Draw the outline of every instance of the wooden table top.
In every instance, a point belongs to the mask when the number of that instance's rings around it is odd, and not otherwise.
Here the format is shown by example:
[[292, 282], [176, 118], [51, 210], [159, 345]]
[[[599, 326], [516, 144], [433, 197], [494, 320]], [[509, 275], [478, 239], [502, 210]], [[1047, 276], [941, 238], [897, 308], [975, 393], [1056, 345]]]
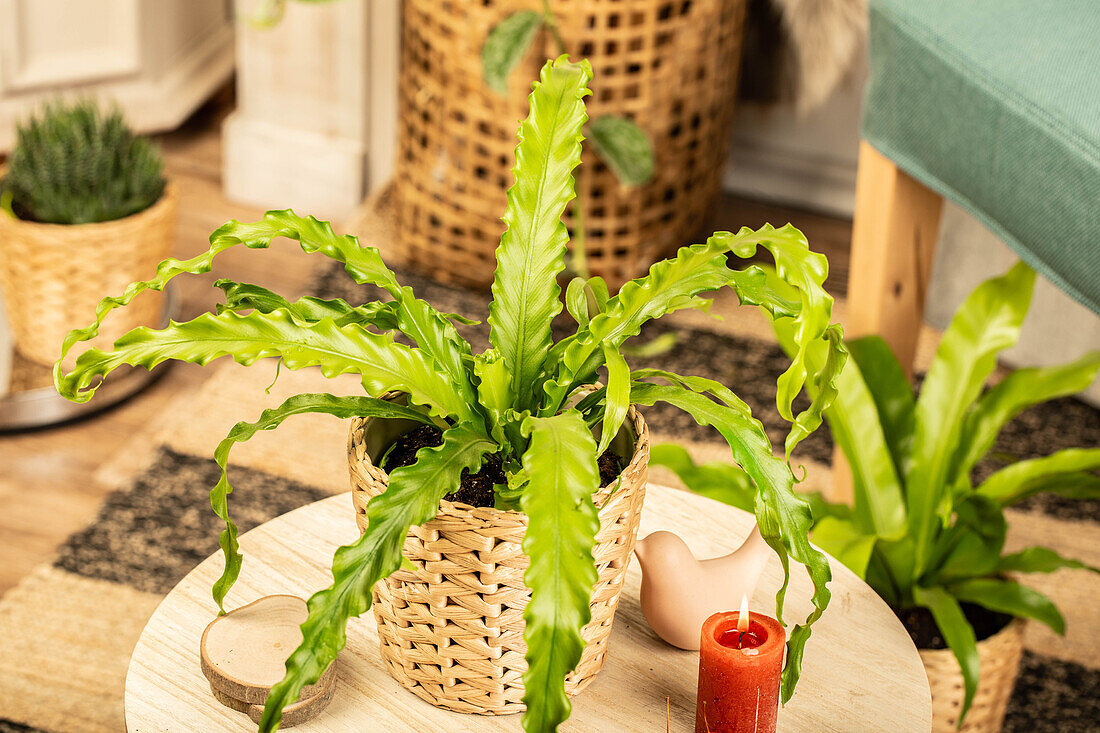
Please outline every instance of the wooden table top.
[[[931, 697], [920, 657], [906, 632], [885, 603], [864, 582], [833, 560], [832, 602], [808, 643], [801, 680], [793, 700], [779, 712], [779, 731], [930, 731]], [[198, 664], [201, 632], [217, 613], [209, 589], [223, 566], [220, 552], [201, 563], [166, 597], [149, 620], [132, 656], [126, 680], [125, 711], [129, 733], [160, 731], [255, 731], [247, 717], [216, 702]], [[698, 654], [669, 647], [649, 630], [638, 605], [640, 571], [632, 561], [616, 618], [606, 665], [593, 684], [574, 700], [574, 712], [561, 731], [593, 733], [666, 731], [666, 697], [671, 711], [670, 731], [693, 731]], [[340, 654], [336, 696], [323, 714], [293, 730], [337, 732], [444, 731], [455, 733], [521, 730], [520, 716], [472, 716], [437, 709], [400, 687], [384, 669], [372, 612], [348, 623], [347, 646]], [[284, 593], [306, 597], [331, 583], [330, 563], [334, 549], [358, 538], [350, 496], [344, 493], [292, 511], [240, 536], [245, 565], [226, 605], [238, 607], [265, 595]], [[638, 536], [664, 529], [681, 534], [698, 557], [714, 557], [736, 548], [755, 524], [750, 514], [696, 495], [650, 484]], [[811, 607], [809, 577], [796, 563], [787, 598], [787, 621], [804, 618]], [[783, 578], [779, 560], [773, 556], [752, 601], [752, 609], [774, 615], [774, 593]]]

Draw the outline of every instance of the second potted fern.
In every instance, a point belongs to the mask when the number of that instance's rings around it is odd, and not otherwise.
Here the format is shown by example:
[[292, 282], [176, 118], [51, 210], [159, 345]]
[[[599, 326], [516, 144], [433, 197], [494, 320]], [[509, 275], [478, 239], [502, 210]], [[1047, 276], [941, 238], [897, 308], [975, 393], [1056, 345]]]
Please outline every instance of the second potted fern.
[[[166, 182], [159, 154], [149, 141], [134, 136], [119, 111], [103, 112], [92, 101], [83, 101], [70, 105], [54, 102], [20, 128], [0, 190], [0, 282], [17, 350], [41, 365], [56, 361], [64, 334], [93, 318], [102, 293], [119, 291], [170, 255], [176, 215], [176, 195]], [[162, 316], [163, 295], [156, 292], [134, 304], [134, 308], [104, 330], [103, 344], [135, 327], [157, 325]]]

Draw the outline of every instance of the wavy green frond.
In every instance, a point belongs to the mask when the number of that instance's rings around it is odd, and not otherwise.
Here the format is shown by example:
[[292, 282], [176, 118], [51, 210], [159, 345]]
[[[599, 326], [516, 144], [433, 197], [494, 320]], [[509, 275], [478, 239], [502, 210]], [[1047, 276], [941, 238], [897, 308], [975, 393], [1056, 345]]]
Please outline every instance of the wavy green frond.
[[1053, 367], [1022, 369], [1013, 372], [983, 395], [967, 418], [959, 436], [960, 442], [948, 475], [960, 479], [967, 476], [977, 463], [992, 447], [1002, 427], [1010, 420], [1030, 406], [1079, 392], [1089, 387], [1095, 379], [1100, 368], [1100, 351], [1087, 354], [1074, 362]]
[[507, 81], [511, 72], [525, 56], [543, 24], [543, 15], [538, 12], [527, 10], [513, 13], [491, 29], [481, 49], [482, 73], [488, 87], [501, 94], [507, 93]]
[[117, 341], [112, 350], [90, 349], [79, 356], [72, 372], [55, 377], [60, 395], [77, 402], [87, 402], [98, 388], [97, 380], [124, 364], [150, 369], [169, 359], [204, 365], [220, 357], [229, 356], [242, 365], [249, 365], [262, 358], [279, 357], [290, 370], [317, 365], [327, 378], [350, 372], [359, 374], [366, 393], [377, 397], [392, 389], [409, 393], [412, 403], [430, 406], [434, 414], [477, 422], [474, 413], [436, 363], [421, 351], [396, 343], [390, 334], [375, 334], [358, 325], [336, 326], [330, 318], [311, 324], [298, 323], [285, 309], [267, 313], [238, 314], [230, 311], [217, 315], [207, 313], [185, 323], [172, 322], [166, 329], [156, 330], [143, 327], [132, 330]]
[[1090, 472], [1100, 470], [1100, 448], [1079, 448], [1064, 450], [1049, 456], [1019, 461], [999, 470], [987, 478], [975, 491], [1005, 506], [1012, 504], [1037, 493], [1049, 492], [1072, 498], [1100, 498], [1100, 476]]
[[386, 491], [370, 500], [366, 507], [368, 527], [359, 540], [336, 551], [332, 568], [334, 580], [332, 586], [313, 595], [308, 602], [308, 618], [301, 626], [303, 641], [287, 660], [285, 678], [273, 687], [268, 697], [259, 729], [263, 733], [274, 731], [280, 722], [283, 708], [297, 699], [302, 687], [316, 682], [346, 644], [346, 620], [362, 614], [370, 608], [372, 585], [399, 569], [403, 546], [409, 527], [422, 524], [436, 516], [441, 498], [457, 487], [464, 469], [476, 472], [486, 454], [497, 447], [466, 423], [445, 430], [441, 446], [420, 449], [415, 464], [392, 471]]
[[946, 590], [940, 587], [926, 588], [914, 587], [913, 592], [917, 604], [928, 609], [932, 614], [947, 644], [958, 661], [964, 681], [964, 699], [960, 714], [960, 720], [965, 717], [973, 701], [980, 675], [980, 663], [974, 630], [966, 618], [957, 600]]
[[1076, 560], [1064, 557], [1049, 548], [1033, 546], [1016, 553], [1001, 557], [997, 567], [997, 573], [1001, 574], [1009, 572], [1032, 573], [1050, 573], [1064, 568], [1089, 570], [1095, 573], [1100, 573], [1100, 569]]
[[557, 277], [563, 270], [569, 236], [561, 215], [575, 195], [572, 171], [580, 162], [583, 125], [587, 119], [584, 102], [592, 72], [587, 60], [574, 65], [564, 56], [545, 64], [529, 98], [530, 115], [520, 124], [515, 152], [514, 183], [508, 191], [504, 221], [506, 228], [496, 252], [496, 264], [489, 318], [491, 343], [506, 362], [511, 379], [512, 401], [521, 409], [535, 407], [532, 387], [552, 345], [551, 322], [561, 309]]
[[1065, 632], [1065, 621], [1055, 605], [1044, 595], [1014, 581], [992, 578], [977, 578], [947, 585], [947, 591], [960, 601], [974, 603], [990, 610], [1011, 615], [1015, 617], [1028, 618], [1042, 622], [1062, 636]]
[[[560, 351], [560, 360], [553, 378], [542, 387], [546, 394], [540, 414], [554, 414], [573, 390], [601, 366], [602, 344], [609, 342], [618, 348], [628, 338], [638, 333], [645, 322], [685, 307], [699, 307], [695, 295], [728, 286], [734, 289], [743, 305], [757, 305], [772, 318], [791, 318], [797, 349], [791, 365], [778, 381], [777, 406], [784, 419], [794, 422], [791, 405], [810, 375], [805, 364], [806, 352], [812, 342], [822, 338], [831, 318], [832, 299], [821, 286], [828, 272], [824, 255], [810, 251], [803, 234], [789, 225], [776, 229], [767, 224], [757, 232], [744, 227], [739, 233], [717, 232], [704, 243], [681, 248], [674, 257], [654, 264], [647, 275], [625, 284], [607, 304], [606, 312], [592, 318], [587, 328]], [[794, 300], [773, 289], [763, 269], [753, 266], [738, 271], [728, 268], [727, 253], [747, 258], [753, 256], [759, 246], [772, 253], [779, 279], [790, 287]]]
[[595, 442], [579, 411], [570, 410], [548, 418], [528, 417], [523, 424], [524, 434], [530, 437], [530, 445], [522, 460], [528, 481], [521, 498], [521, 507], [529, 519], [522, 547], [531, 561], [523, 579], [531, 591], [531, 599], [524, 612], [528, 670], [524, 675], [526, 712], [522, 723], [527, 733], [552, 733], [571, 713], [571, 704], [565, 692], [564, 679], [580, 660], [585, 643], [580, 632], [589, 621], [591, 596], [597, 577], [593, 554], [599, 519], [592, 497], [599, 484]]
[[112, 310], [126, 305], [141, 292], [148, 290], [163, 290], [174, 277], [183, 274], [202, 274], [210, 271], [215, 257], [223, 251], [242, 244], [251, 249], [266, 249], [274, 238], [285, 237], [298, 241], [304, 252], [321, 254], [341, 262], [357, 283], [375, 285], [384, 289], [397, 301], [399, 328], [446, 371], [453, 381], [453, 386], [469, 404], [475, 404], [474, 391], [465, 367], [470, 351], [468, 343], [458, 335], [452, 323], [427, 303], [414, 297], [412, 290], [399, 284], [393, 272], [386, 268], [376, 248], [361, 247], [354, 236], [335, 234], [330, 224], [310, 216], [301, 218], [289, 210], [267, 211], [261, 221], [246, 224], [233, 219], [211, 234], [209, 250], [186, 261], [171, 258], [160, 263], [154, 277], [149, 280], [131, 283], [120, 296], [104, 298], [98, 305], [94, 322], [87, 327], [70, 332], [64, 340], [62, 355], [54, 367], [55, 384], [61, 393], [64, 380], [61, 363], [75, 344], [95, 338], [103, 321]]
[[228, 466], [229, 454], [234, 444], [248, 440], [262, 430], [273, 430], [291, 416], [310, 413], [323, 413], [342, 418], [359, 417], [400, 418], [431, 424], [430, 419], [421, 411], [376, 398], [360, 396], [339, 397], [330, 394], [306, 393], [290, 397], [277, 407], [264, 410], [255, 422], [238, 422], [216, 448], [214, 458], [221, 471], [220, 479], [210, 493], [210, 503], [213, 510], [226, 526], [218, 538], [225, 560], [223, 573], [213, 586], [212, 595], [219, 608], [220, 613], [224, 613], [223, 600], [239, 575], [242, 560], [237, 539], [237, 526], [228, 515], [228, 496], [233, 490], [228, 478]]
[[[902, 486], [889, 449], [875, 401], [856, 360], [848, 359], [835, 379], [835, 395], [831, 405], [823, 413], [829, 424], [834, 440], [844, 453], [852, 472], [854, 496], [854, 520], [863, 532], [890, 539], [898, 539], [906, 530], [906, 510]], [[830, 345], [819, 339], [805, 354], [806, 363], [811, 371], [821, 374], [825, 371]], [[795, 353], [794, 333], [789, 321], [777, 320], [772, 323], [779, 343], [788, 354]], [[811, 381], [807, 386], [808, 393], [817, 403], [820, 393], [818, 381]]]
[[917, 403], [911, 465], [905, 478], [910, 532], [915, 541], [916, 566], [919, 574], [927, 564], [932, 539], [945, 518], [941, 516], [944, 496], [953, 482], [948, 474], [953, 455], [958, 445], [965, 415], [980, 394], [985, 382], [995, 367], [998, 353], [1016, 342], [1030, 302], [1035, 274], [1025, 264], [1019, 263], [1002, 276], [986, 281], [970, 294], [956, 313], [942, 339], [923, 383]]
[[228, 311], [240, 312], [252, 309], [266, 314], [279, 309], [285, 310], [298, 321], [304, 323], [314, 323], [327, 317], [332, 319], [338, 327], [352, 323], [384, 330], [397, 330], [397, 311], [395, 302], [375, 301], [356, 307], [340, 299], [326, 300], [308, 296], [293, 302], [261, 286], [224, 279], [219, 279], [213, 284], [225, 293], [225, 302], [217, 305], [216, 315]]
[[679, 377], [680, 384], [659, 385], [635, 381], [632, 388], [631, 399], [635, 404], [647, 406], [659, 401], [667, 402], [687, 412], [701, 425], [711, 425], [721, 433], [729, 445], [734, 459], [755, 482], [757, 490], [755, 512], [762, 536], [779, 556], [784, 568], [784, 582], [777, 594], [777, 614], [782, 618], [783, 603], [789, 578], [788, 556], [804, 564], [814, 585], [813, 603], [815, 608], [804, 624], [795, 626], [788, 637], [787, 662], [782, 679], [782, 695], [785, 702], [792, 696], [799, 676], [805, 645], [809, 638], [812, 625], [821, 615], [832, 597], [827, 585], [832, 576], [827, 557], [811, 545], [807, 537], [813, 522], [809, 504], [793, 490], [794, 478], [786, 463], [773, 455], [770, 442], [760, 423], [745, 408], [717, 403], [693, 390], [692, 385], [721, 399], [732, 394], [719, 384], [696, 377]]

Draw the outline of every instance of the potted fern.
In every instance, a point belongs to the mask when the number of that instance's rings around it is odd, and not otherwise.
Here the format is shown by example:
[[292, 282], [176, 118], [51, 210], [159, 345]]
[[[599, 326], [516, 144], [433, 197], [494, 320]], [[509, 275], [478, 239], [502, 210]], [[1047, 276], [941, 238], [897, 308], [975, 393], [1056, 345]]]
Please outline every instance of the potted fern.
[[[1100, 367], [1100, 351], [1063, 366], [1016, 370], [984, 393], [983, 386], [995, 368], [997, 354], [1016, 342], [1031, 299], [1035, 273], [1021, 262], [1004, 275], [985, 282], [965, 300], [946, 331], [917, 397], [889, 347], [877, 336], [848, 341], [851, 357], [834, 385], [839, 392], [825, 416], [853, 471], [854, 506], [815, 500], [813, 540], [866, 580], [894, 608], [920, 648], [932, 688], [935, 731], [953, 731], [965, 721], [967, 731], [999, 731], [1014, 682], [1023, 645], [1022, 619], [1035, 619], [1063, 634], [1065, 621], [1049, 599], [1015, 580], [1015, 574], [1087, 567], [1041, 546], [1005, 555], [1006, 507], [1044, 490], [1075, 498], [1100, 498], [1100, 448], [1067, 449], [1048, 456], [1011, 463], [975, 485], [973, 468], [991, 449], [1001, 428], [1022, 410], [1045, 401], [1082, 391], [1093, 382]], [[739, 470], [712, 464], [697, 466], [676, 446], [656, 446], [653, 461], [670, 467], [702, 492], [744, 504], [745, 483]], [[788, 353], [799, 348], [793, 333], [779, 320], [775, 330]], [[808, 358], [810, 366], [822, 364], [825, 356], [815, 345]]]
[[[102, 111], [90, 99], [68, 104], [59, 101], [46, 105], [40, 114], [18, 126], [16, 143], [0, 188], [0, 281], [17, 349], [28, 358], [45, 365], [55, 362], [63, 335], [91, 318], [102, 293], [117, 291], [170, 255], [176, 216], [176, 195], [166, 182], [159, 154], [149, 141], [135, 136], [118, 110]], [[108, 327], [102, 343], [139, 325], [156, 325], [162, 318], [162, 294], [144, 298], [132, 310]]]
[[[178, 274], [208, 272], [217, 253], [238, 245], [264, 249], [275, 236], [297, 239], [304, 251], [336, 258], [357, 283], [380, 286], [390, 298], [358, 306], [306, 297], [294, 302], [255, 285], [218, 281], [227, 299], [215, 312], [158, 330], [134, 329], [105, 351], [90, 348], [79, 355], [71, 372], [55, 366], [57, 391], [76, 402], [90, 400], [102, 378], [123, 363], [149, 368], [170, 358], [202, 364], [226, 355], [245, 365], [272, 356], [292, 370], [317, 365], [324, 375], [360, 374], [365, 395], [301, 394], [233, 429], [214, 453], [223, 475], [211, 493], [211, 505], [226, 524], [220, 538], [226, 566], [212, 593], [220, 608], [242, 567], [236, 527], [229, 517], [227, 465], [231, 446], [294, 415], [314, 411], [351, 419], [349, 462], [362, 536], [335, 554], [332, 586], [311, 597], [301, 645], [288, 659], [286, 678], [269, 695], [261, 730], [277, 728], [282, 708], [319, 677], [344, 645], [347, 620], [375, 607], [388, 666], [399, 681], [433, 703], [471, 712], [508, 712], [524, 708], [527, 731], [552, 731], [570, 715], [569, 698], [598, 672], [635, 537], [647, 466], [648, 430], [634, 406], [670, 402], [720, 431], [756, 486], [755, 512], [763, 535], [779, 556], [806, 564], [814, 583], [814, 613], [790, 634], [783, 695], [792, 695], [810, 627], [828, 605], [829, 562], [807, 539], [811, 518], [808, 502], [793, 492], [792, 470], [773, 452], [761, 425], [731, 390], [711, 380], [627, 367], [620, 348], [646, 321], [681, 308], [707, 307], [706, 295], [727, 286], [771, 317], [791, 322], [801, 349], [779, 382], [778, 407], [793, 423], [792, 444], [818, 425], [828, 398], [818, 399], [796, 418], [790, 406], [805, 384], [832, 381], [842, 363], [838, 327], [830, 324], [831, 300], [822, 287], [828, 264], [792, 226], [716, 233], [705, 243], [684, 248], [611, 297], [600, 279], [573, 279], [565, 293], [566, 308], [577, 321], [577, 332], [553, 344], [549, 324], [562, 307], [557, 277], [563, 271], [568, 235], [561, 216], [573, 195], [572, 172], [579, 162], [591, 66], [561, 58], [544, 66], [521, 126], [490, 308], [491, 349], [476, 355], [456, 329], [465, 319], [439, 312], [400, 285], [374, 249], [334, 233], [328, 223], [275, 210], [256, 223], [229, 222], [212, 234], [210, 250], [188, 261], [165, 260], [154, 277], [101, 302], [95, 322], [65, 338], [64, 353], [96, 334], [105, 317], [146, 289], [160, 290]], [[779, 298], [759, 267], [731, 270], [727, 255], [751, 256], [760, 246], [771, 252], [795, 295]], [[429, 652], [427, 639], [394, 638], [409, 606], [414, 606], [420, 632], [450, 639], [447, 686], [439, 683], [440, 659]], [[808, 370], [805, 357], [819, 345], [832, 355], [823, 368]], [[399, 333], [415, 345], [394, 341]]]

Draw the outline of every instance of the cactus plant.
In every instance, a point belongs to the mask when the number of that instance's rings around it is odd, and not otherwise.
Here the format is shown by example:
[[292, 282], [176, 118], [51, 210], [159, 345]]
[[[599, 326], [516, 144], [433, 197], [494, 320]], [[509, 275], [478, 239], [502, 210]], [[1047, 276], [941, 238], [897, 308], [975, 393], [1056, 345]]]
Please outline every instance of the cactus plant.
[[40, 113], [19, 126], [4, 186], [4, 204], [20, 218], [44, 223], [79, 224], [121, 219], [146, 209], [160, 198], [166, 185], [159, 151], [147, 140], [135, 136], [118, 109], [102, 110], [92, 100], [81, 100], [70, 104], [57, 101], [46, 104]]

